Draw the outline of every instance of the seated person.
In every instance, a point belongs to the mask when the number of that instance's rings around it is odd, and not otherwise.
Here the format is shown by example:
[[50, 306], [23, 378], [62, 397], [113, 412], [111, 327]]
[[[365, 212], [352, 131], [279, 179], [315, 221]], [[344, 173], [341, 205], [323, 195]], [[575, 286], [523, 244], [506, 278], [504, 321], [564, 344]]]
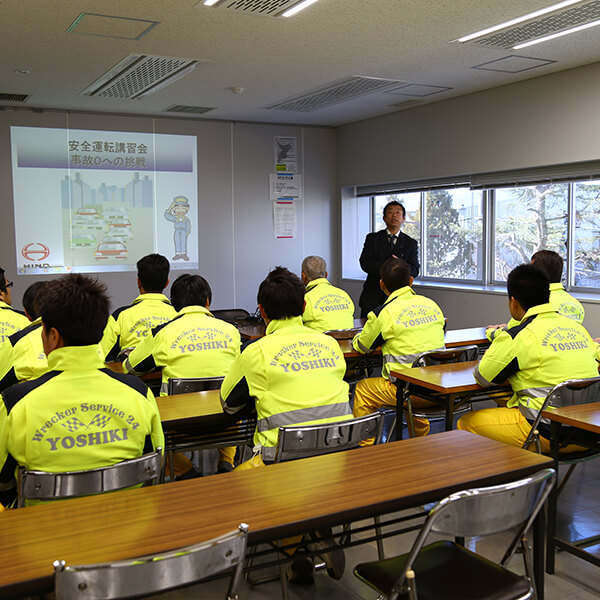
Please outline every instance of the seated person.
[[107, 361], [115, 360], [122, 350], [137, 346], [144, 337], [148, 335], [153, 328], [172, 319], [176, 312], [163, 292], [169, 282], [169, 272], [170, 266], [168, 260], [160, 254], [151, 254], [144, 257], [137, 262], [137, 284], [140, 294], [131, 305], [118, 308], [110, 316], [101, 342], [101, 346]]
[[[353, 411], [354, 417], [360, 417], [375, 412], [379, 407], [396, 405], [396, 387], [390, 371], [410, 368], [417, 354], [429, 350], [445, 348], [444, 333], [445, 319], [440, 307], [432, 300], [424, 296], [418, 295], [412, 289], [413, 278], [410, 274], [410, 267], [403, 259], [389, 258], [382, 265], [380, 275], [380, 287], [388, 298], [383, 305], [368, 313], [368, 319], [362, 331], [354, 337], [353, 346], [358, 352], [369, 353], [381, 345], [383, 358], [382, 377], [374, 377], [360, 380], [356, 386]], [[417, 436], [427, 435], [429, 431], [428, 419], [414, 418], [414, 429]], [[431, 404], [424, 399], [414, 398], [411, 403], [416, 407]]]
[[319, 331], [323, 331], [339, 329], [351, 329], [354, 325], [354, 305], [350, 297], [344, 290], [334, 287], [327, 279], [327, 267], [326, 262], [323, 258], [316, 256], [308, 256], [303, 260], [301, 278], [306, 287], [305, 298], [305, 305], [302, 319], [305, 325]]
[[[585, 328], [576, 321], [558, 313], [556, 306], [549, 302], [550, 295], [548, 279], [543, 271], [530, 264], [517, 266], [508, 276], [507, 283], [509, 312], [518, 325], [501, 331], [494, 339], [474, 371], [475, 378], [483, 386], [509, 381], [514, 393], [506, 406], [473, 411], [460, 418], [457, 428], [468, 431], [518, 447], [522, 447], [531, 429], [531, 424], [536, 417], [547, 395], [555, 385], [569, 379], [594, 377], [598, 375], [598, 364], [596, 360], [596, 347]], [[549, 441], [544, 437], [540, 437], [543, 452], [549, 452]]]
[[[544, 272], [550, 283], [550, 303], [554, 305], [559, 313], [574, 320], [582, 325], [585, 315], [585, 311], [581, 303], [565, 290], [561, 282], [563, 269], [563, 260], [561, 256], [555, 252], [548, 250], [540, 250], [532, 255], [531, 260], [531, 264]], [[503, 329], [513, 327], [518, 324], [512, 317], [508, 324], [489, 326], [486, 330], [486, 335], [491, 342], [497, 334]]]
[[[210, 302], [212, 298], [211, 288], [205, 279], [197, 275], [184, 274], [177, 278], [171, 288], [171, 302], [178, 314], [174, 319], [153, 329], [131, 353], [123, 364], [124, 373], [143, 374], [162, 366], [162, 378], [161, 395], [167, 395], [168, 382], [169, 378], [196, 377], [216, 377], [225, 375], [240, 352], [240, 334], [235, 326], [214, 317], [209, 311]], [[219, 471], [232, 470], [236, 447], [219, 449], [220, 458]], [[177, 475], [182, 475], [192, 467], [188, 463], [186, 470], [181, 463], [176, 468]]]
[[47, 282], [38, 281], [29, 286], [25, 292], [22, 301], [26, 316], [31, 322], [28, 326], [9, 336], [7, 342], [0, 347], [0, 391], [20, 382], [37, 378], [47, 371], [48, 365], [46, 357], [44, 353], [41, 334], [42, 330], [41, 320], [38, 315], [37, 304], [38, 294], [42, 293]]
[[58, 472], [98, 468], [136, 457], [164, 445], [164, 437], [154, 396], [138, 378], [104, 369], [97, 348], [107, 321], [109, 301], [104, 286], [95, 280], [80, 274], [70, 274], [46, 283], [37, 305], [41, 316], [43, 348], [48, 358], [49, 371], [37, 379], [14, 386], [4, 391], [0, 399], [0, 488], [12, 480], [19, 465], [31, 470]]
[[6, 280], [4, 269], [0, 268], [0, 346], [7, 341], [9, 336], [19, 331], [30, 324], [26, 316], [12, 307], [11, 287], [13, 286], [13, 282]]
[[221, 390], [223, 409], [226, 413], [235, 414], [245, 408], [255, 408], [258, 420], [254, 440], [256, 446], [262, 450], [263, 461], [270, 462], [274, 460], [278, 437], [278, 427], [285, 425], [305, 425], [339, 421], [352, 418], [348, 400], [348, 385], [343, 379], [346, 367], [344, 358], [336, 339], [302, 325], [302, 316], [304, 305], [304, 286], [298, 277], [283, 267], [276, 267], [259, 286], [257, 298], [260, 312], [267, 326], [265, 336], [247, 344], [225, 377]]

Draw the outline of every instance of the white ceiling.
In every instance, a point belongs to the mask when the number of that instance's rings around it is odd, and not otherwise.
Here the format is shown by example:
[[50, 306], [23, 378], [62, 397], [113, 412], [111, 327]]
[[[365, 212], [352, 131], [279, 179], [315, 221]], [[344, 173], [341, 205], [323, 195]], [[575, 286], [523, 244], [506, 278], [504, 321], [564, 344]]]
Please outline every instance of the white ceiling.
[[[169, 115], [162, 111], [173, 104], [216, 107], [201, 118], [335, 126], [399, 110], [392, 104], [418, 100], [424, 104], [600, 61], [600, 26], [518, 51], [451, 42], [459, 37], [548, 5], [558, 0], [322, 0], [289, 19], [253, 15], [206, 7], [197, 0], [43, 0], [0, 0], [0, 26], [2, 42], [0, 56], [0, 92], [30, 94], [25, 107], [155, 115]], [[136, 53], [203, 60], [192, 73], [152, 95], [136, 100], [98, 98], [79, 95], [87, 86], [127, 56]], [[327, 86], [351, 76], [393, 79], [421, 85], [392, 93], [378, 92], [308, 113], [264, 109], [268, 105]], [[84, 12], [160, 22], [139, 40], [133, 40], [68, 33], [67, 28]], [[472, 67], [512, 55], [555, 61], [518, 73], [495, 72]], [[407, 93], [426, 94], [434, 89], [421, 86], [437, 86], [450, 89], [418, 98]], [[242, 95], [231, 92], [234, 87], [244, 88]], [[28, 69], [29, 75], [15, 73], [15, 69]], [[518, 69], [522, 59], [511, 59]], [[15, 105], [9, 102], [0, 102], [0, 106]]]

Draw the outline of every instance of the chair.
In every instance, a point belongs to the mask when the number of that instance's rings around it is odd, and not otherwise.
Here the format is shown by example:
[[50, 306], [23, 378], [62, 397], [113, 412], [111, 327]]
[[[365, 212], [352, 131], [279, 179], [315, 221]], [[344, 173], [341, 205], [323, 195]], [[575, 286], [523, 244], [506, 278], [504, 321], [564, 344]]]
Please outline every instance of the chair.
[[168, 382], [167, 395], [173, 395], [203, 391], [208, 390], [220, 389], [224, 376], [218, 377], [190, 378], [170, 378]]
[[110, 466], [87, 470], [56, 473], [52, 472], [28, 471], [21, 467], [18, 472], [18, 507], [24, 507], [27, 500], [40, 500], [45, 501], [92, 495], [131, 487], [141, 483], [148, 483], [155, 484], [160, 476], [162, 469], [162, 448], [153, 452], [134, 459], [124, 461]]
[[[475, 344], [461, 347], [431, 350], [420, 353], [413, 361], [412, 367], [424, 367], [433, 365], [459, 363], [477, 360], [478, 356], [478, 348]], [[426, 418], [430, 420], [445, 418], [446, 410], [440, 407], [419, 407], [416, 411], [413, 409], [411, 395], [419, 395], [415, 391], [415, 386], [407, 383], [402, 393], [403, 401], [403, 410], [406, 414], [406, 419], [409, 433], [409, 437], [414, 437], [413, 417]], [[465, 399], [461, 396], [453, 398], [452, 416], [465, 413], [471, 410], [471, 403], [460, 406]], [[388, 440], [391, 439], [395, 424], [394, 422], [388, 435]], [[395, 412], [392, 408], [384, 411]]]
[[[194, 426], [191, 430], [172, 432], [166, 432], [168, 441], [167, 446], [167, 455], [171, 458], [174, 451], [191, 451], [243, 445], [252, 439], [255, 430], [256, 420], [255, 416], [243, 420], [235, 424], [229, 425], [225, 429], [213, 426], [209, 428]], [[224, 377], [187, 378], [172, 378], [168, 380], [168, 394], [173, 395], [210, 390], [220, 389]], [[169, 459], [170, 478], [174, 479], [173, 461]]]
[[[553, 456], [557, 464], [568, 464], [569, 468], [554, 493], [550, 495], [549, 504], [548, 529], [547, 572], [554, 573], [554, 550], [553, 541], [556, 525], [556, 514], [558, 497], [563, 490], [577, 465], [588, 460], [596, 458], [600, 455], [600, 449], [598, 445], [598, 436], [572, 427], [564, 427], [560, 430], [562, 434], [559, 440], [559, 449], [570, 444], [576, 444], [590, 447], [586, 450]], [[600, 377], [568, 380], [555, 386], [547, 396], [532, 425], [531, 430], [522, 448], [527, 449], [534, 442], [538, 453], [542, 453], [539, 438], [540, 434], [549, 439], [550, 435], [550, 428], [546, 419], [542, 419], [542, 410], [596, 402], [600, 401]], [[577, 547], [584, 547], [598, 542], [598, 535], [591, 538], [579, 540], [571, 545]]]
[[54, 561], [55, 591], [56, 600], [113, 600], [146, 596], [181, 587], [188, 586], [213, 575], [233, 569], [226, 600], [238, 599], [237, 590], [240, 582], [246, 547], [248, 526], [242, 523], [238, 529], [211, 540], [160, 554], [122, 561], [79, 566], [66, 565], [64, 560]]
[[[376, 444], [380, 442], [382, 433], [383, 419], [379, 412], [363, 417], [330, 423], [313, 425], [280, 427], [274, 463], [277, 463], [320, 455], [333, 453], [358, 447], [360, 441], [374, 437]], [[287, 600], [288, 596], [287, 583], [287, 576], [284, 564], [280, 563], [280, 578], [283, 600]], [[272, 581], [275, 577], [265, 577], [261, 579], [251, 579], [247, 573], [246, 580], [252, 585]], [[378, 539], [378, 550], [383, 557], [383, 547]], [[375, 523], [378, 536], [381, 535], [377, 517]], [[284, 553], [280, 543], [274, 542], [279, 552]], [[252, 564], [254, 554], [249, 558], [248, 569]]]
[[[506, 484], [457, 492], [440, 501], [430, 512], [409, 553], [386, 560], [359, 564], [354, 570], [354, 575], [372, 587], [388, 600], [407, 599], [434, 600], [463, 600], [467, 597], [471, 600], [524, 600], [535, 597], [531, 551], [525, 536], [545, 501], [555, 481], [555, 469], [545, 469], [527, 478]], [[489, 535], [508, 530], [518, 527], [501, 561], [497, 564], [451, 541], [437, 541], [423, 547], [430, 532], [456, 537]], [[523, 554], [528, 580], [509, 571], [505, 566], [520, 546]]]
[[217, 318], [221, 319], [230, 323], [234, 324], [245, 321], [250, 317], [250, 313], [244, 309], [220, 309], [218, 310], [211, 310], [211, 313]]

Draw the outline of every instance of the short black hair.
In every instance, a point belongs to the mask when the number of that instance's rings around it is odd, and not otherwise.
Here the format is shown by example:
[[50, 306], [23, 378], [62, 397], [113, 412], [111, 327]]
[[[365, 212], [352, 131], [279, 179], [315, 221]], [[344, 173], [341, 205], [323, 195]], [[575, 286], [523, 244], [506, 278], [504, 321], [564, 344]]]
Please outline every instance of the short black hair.
[[389, 207], [399, 206], [402, 209], [403, 217], [406, 217], [406, 211], [404, 205], [399, 202], [399, 201], [394, 200], [389, 202], [384, 206], [383, 213], [384, 218]]
[[174, 308], [178, 311], [187, 306], [197, 305], [205, 307], [208, 300], [209, 305], [212, 299], [212, 292], [209, 284], [204, 278], [198, 275], [182, 274], [173, 282], [171, 289], [171, 302]]
[[0, 267], [0, 292], [6, 292], [7, 287], [6, 289], [5, 282], [6, 280], [5, 275], [5, 271], [4, 269]]
[[380, 270], [380, 277], [383, 281], [387, 289], [390, 293], [403, 287], [410, 285], [410, 266], [404, 260], [390, 256], [383, 264]]
[[558, 283], [561, 281], [563, 269], [563, 258], [557, 253], [550, 250], [540, 250], [532, 255], [531, 260], [535, 267], [543, 271], [546, 275], [550, 283]]
[[304, 299], [305, 287], [300, 278], [282, 266], [278, 266], [273, 269], [261, 283], [258, 290], [257, 299], [258, 303], [262, 306], [266, 314], [269, 319], [282, 319], [302, 315], [304, 308]]
[[547, 303], [549, 302], [549, 282], [545, 273], [541, 270], [530, 264], [522, 264], [513, 269], [509, 274], [507, 280], [507, 289], [509, 297], [516, 299], [523, 309], [526, 311], [535, 306]]
[[36, 305], [44, 327], [47, 332], [51, 328], [56, 328], [67, 346], [82, 346], [98, 344], [101, 339], [108, 320], [109, 310], [109, 301], [106, 291], [106, 286], [96, 279], [80, 274], [69, 274], [45, 283], [42, 294], [36, 296]]
[[38, 304], [37, 297], [43, 289], [47, 282], [39, 281], [30, 285], [25, 292], [22, 299], [23, 308], [31, 319], [34, 320], [39, 316]]
[[161, 293], [167, 285], [170, 267], [168, 259], [162, 255], [154, 253], [145, 256], [136, 263], [139, 279], [141, 284], [146, 292], [155, 293]]

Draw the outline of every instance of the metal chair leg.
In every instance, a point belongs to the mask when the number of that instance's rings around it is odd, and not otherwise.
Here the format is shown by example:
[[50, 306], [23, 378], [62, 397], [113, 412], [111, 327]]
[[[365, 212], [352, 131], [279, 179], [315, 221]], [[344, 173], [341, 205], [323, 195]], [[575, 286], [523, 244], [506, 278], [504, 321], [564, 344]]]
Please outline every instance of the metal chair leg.
[[374, 517], [375, 528], [375, 532], [377, 537], [376, 542], [378, 554], [378, 559], [383, 560], [385, 559], [383, 539], [382, 538], [382, 532], [380, 524], [381, 520], [379, 516]]

